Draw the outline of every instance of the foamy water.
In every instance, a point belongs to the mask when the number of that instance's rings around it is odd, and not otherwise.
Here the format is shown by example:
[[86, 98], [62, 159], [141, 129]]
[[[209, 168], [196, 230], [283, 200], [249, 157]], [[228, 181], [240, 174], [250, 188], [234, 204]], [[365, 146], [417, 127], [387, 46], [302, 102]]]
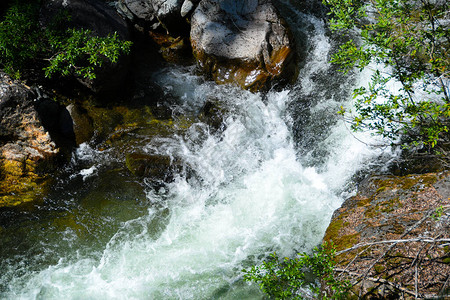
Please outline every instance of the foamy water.
[[[291, 89], [262, 95], [201, 81], [190, 73], [191, 69], [174, 68], [161, 71], [154, 77], [179, 99], [178, 112], [188, 114], [213, 98], [226, 110], [224, 131], [214, 132], [204, 123], [193, 124], [183, 136], [155, 139], [143, 147], [143, 152], [167, 154], [180, 160], [193, 171], [191, 176], [183, 172], [175, 175], [175, 180], [160, 190], [148, 185], [146, 189], [147, 206], [139, 216], [126, 219], [125, 212], [116, 212], [124, 221], [115, 229], [109, 231], [105, 243], [80, 243], [81, 236], [68, 229], [56, 237], [48, 233], [41, 235], [54, 253], [65, 253], [55, 261], [39, 260], [39, 265], [29, 266], [21, 264], [21, 259], [9, 259], [3, 264], [8, 266], [0, 277], [0, 297], [8, 299], [255, 299], [263, 297], [257, 286], [242, 282], [242, 269], [257, 263], [274, 251], [283, 256], [291, 256], [300, 251], [309, 251], [320, 242], [333, 212], [352, 190], [348, 188], [353, 176], [381, 153], [356, 140], [343, 123], [337, 120], [336, 108], [350, 100], [341, 98], [331, 90], [326, 93], [315, 92], [318, 83], [314, 79], [317, 74], [328, 72], [330, 68], [326, 59], [332, 48], [321, 20], [294, 11], [294, 15], [303, 17], [300, 25], [307, 23], [309, 29], [301, 33], [310, 35], [307, 63], [303, 68], [296, 85]], [[315, 139], [318, 143], [308, 146], [302, 145], [302, 139], [293, 134], [299, 122], [292, 110], [301, 100], [314, 96], [307, 110], [309, 123], [304, 129], [314, 129], [315, 121], [325, 114], [333, 119], [328, 127], [318, 122], [322, 128]], [[84, 161], [88, 166], [75, 175], [87, 180], [97, 176], [103, 162], [109, 158], [106, 154], [83, 145], [77, 153], [78, 161]], [[348, 80], [341, 88], [350, 90], [354, 82]], [[370, 135], [359, 135], [364, 139], [371, 139]], [[59, 252], [59, 247], [68, 248]]]

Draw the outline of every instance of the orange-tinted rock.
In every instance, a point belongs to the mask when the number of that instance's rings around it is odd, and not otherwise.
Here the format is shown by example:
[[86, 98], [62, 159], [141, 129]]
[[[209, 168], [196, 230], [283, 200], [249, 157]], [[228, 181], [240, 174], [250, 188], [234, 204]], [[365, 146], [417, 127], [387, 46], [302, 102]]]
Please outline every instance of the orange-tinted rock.
[[257, 0], [240, 3], [232, 1], [202, 0], [193, 14], [191, 22], [191, 43], [194, 55], [200, 67], [207, 76], [219, 83], [231, 83], [253, 91], [257, 91], [268, 88], [277, 83], [288, 83], [294, 81], [297, 73], [295, 48], [292, 35], [286, 23], [269, 0]]
[[66, 107], [73, 121], [73, 126], [76, 144], [79, 145], [83, 143], [91, 140], [95, 133], [92, 120], [88, 114], [87, 110], [81, 106], [75, 103], [76, 104], [71, 104]]
[[164, 59], [169, 62], [179, 63], [184, 61], [192, 57], [192, 53], [190, 44], [189, 39], [181, 36], [175, 37], [171, 37], [170, 35], [154, 32], [149, 32], [149, 34], [152, 39], [159, 47], [159, 51]]
[[39, 115], [35, 108], [34, 101], [35, 96], [29, 87], [12, 80], [5, 74], [0, 72], [0, 193], [0, 206], [12, 206], [34, 200], [46, 190], [45, 185], [40, 184], [46, 179], [39, 175], [38, 169], [44, 163], [49, 163], [56, 155], [59, 151], [47, 130], [43, 126]]

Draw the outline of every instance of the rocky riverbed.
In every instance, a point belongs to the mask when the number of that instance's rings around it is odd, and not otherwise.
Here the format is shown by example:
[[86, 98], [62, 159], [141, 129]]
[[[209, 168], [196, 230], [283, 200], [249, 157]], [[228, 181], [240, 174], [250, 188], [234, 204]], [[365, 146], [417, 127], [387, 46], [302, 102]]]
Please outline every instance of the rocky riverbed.
[[[102, 66], [96, 80], [85, 80], [76, 76], [64, 80], [18, 81], [0, 71], [0, 233], [13, 251], [1, 250], [7, 267], [0, 290], [8, 298], [12, 294], [58, 296], [52, 285], [77, 298], [81, 289], [71, 289], [63, 277], [65, 267], [80, 275], [79, 287], [88, 287], [92, 277], [119, 294], [175, 297], [175, 290], [186, 297], [260, 297], [256, 287], [243, 287], [238, 269], [261, 260], [275, 249], [289, 256], [300, 250], [309, 250], [321, 241], [333, 242], [339, 251], [338, 272], [355, 283], [354, 294], [369, 297], [428, 297], [449, 294], [449, 212], [450, 180], [445, 166], [422, 160], [399, 173], [389, 166], [396, 154], [360, 145], [339, 124], [335, 112], [346, 100], [354, 79], [344, 79], [327, 62], [327, 57], [338, 44], [324, 28], [324, 9], [317, 3], [293, 8], [285, 3], [265, 0], [232, 1], [206, 0], [164, 1], [122, 0], [109, 3], [93, 0], [45, 0], [40, 21], [44, 24], [60, 9], [67, 9], [72, 16], [71, 26], [89, 29], [100, 36], [115, 32], [134, 42], [134, 50], [116, 63]], [[30, 238], [52, 239], [50, 231], [63, 235], [68, 248], [59, 252], [56, 242], [44, 250]], [[32, 252], [54, 252], [64, 257], [59, 262], [44, 254], [21, 276], [20, 259], [27, 260]], [[142, 284], [131, 290], [122, 285], [118, 291], [111, 285], [121, 280], [114, 273], [132, 277]], [[70, 253], [74, 240], [93, 250], [91, 254]], [[208, 287], [204, 290], [190, 293], [197, 281]], [[170, 291], [158, 288], [169, 278], [173, 281]], [[50, 286], [45, 282], [46, 272], [54, 272]], [[105, 297], [105, 290], [95, 290], [95, 299]], [[153, 273], [137, 271], [145, 263]], [[192, 267], [183, 260], [183, 250], [192, 263]], [[18, 231], [24, 236], [17, 241], [12, 240]], [[347, 197], [357, 186], [356, 196]], [[4, 282], [13, 282], [9, 291]]]

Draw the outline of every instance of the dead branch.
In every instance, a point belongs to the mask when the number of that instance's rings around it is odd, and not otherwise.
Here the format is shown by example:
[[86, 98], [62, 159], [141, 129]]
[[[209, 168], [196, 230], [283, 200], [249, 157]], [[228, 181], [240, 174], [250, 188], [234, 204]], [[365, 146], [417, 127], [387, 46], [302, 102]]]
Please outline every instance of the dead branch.
[[[354, 257], [340, 268], [335, 268], [336, 273], [340, 273], [339, 278], [346, 274], [353, 277], [352, 285], [356, 286], [365, 280], [390, 286], [403, 296], [408, 295], [418, 298], [436, 299], [443, 296], [445, 289], [449, 282], [450, 276], [446, 277], [439, 283], [444, 285], [439, 290], [437, 294], [426, 294], [421, 291], [423, 283], [419, 279], [422, 273], [422, 266], [432, 263], [439, 263], [439, 258], [428, 257], [431, 250], [441, 248], [445, 245], [450, 245], [450, 239], [445, 233], [448, 231], [442, 231], [443, 227], [436, 227], [426, 236], [406, 238], [414, 230], [420, 226], [428, 219], [434, 219], [438, 225], [440, 219], [436, 218], [437, 210], [435, 208], [424, 211], [423, 217], [408, 228], [396, 239], [359, 243], [348, 248], [337, 252], [337, 256], [351, 251], [358, 250]], [[390, 254], [396, 246], [405, 245], [406, 249], [416, 249], [414, 254], [402, 257], [409, 260], [409, 263], [396, 264], [382, 272], [389, 275], [387, 279], [373, 277], [370, 273], [382, 259], [396, 259], [400, 257], [397, 253], [393, 258]], [[388, 279], [399, 274], [405, 274], [408, 278], [409, 286], [415, 290], [405, 289], [405, 283], [401, 284], [390, 281]], [[355, 264], [359, 260], [363, 260], [367, 261], [367, 265], [362, 268], [360, 272], [351, 271], [351, 266]], [[374, 254], [367, 258], [362, 256], [366, 252], [376, 246], [384, 246], [386, 247], [377, 248], [378, 254]], [[448, 211], [450, 206], [440, 206], [439, 216]], [[359, 285], [359, 298], [363, 297], [364, 289], [364, 284]], [[411, 243], [417, 243], [412, 246]]]
[[[395, 288], [410, 295], [415, 296], [415, 292], [407, 289], [398, 284], [394, 283], [382, 278], [377, 278], [366, 276], [363, 280], [368, 280], [377, 283], [386, 284]], [[348, 274], [349, 275], [359, 277], [359, 278], [363, 276], [363, 274], [358, 273], [349, 271], [344, 269], [336, 268], [335, 271], [338, 272], [343, 272]]]
[[450, 239], [446, 239], [422, 238], [410, 238], [412, 239], [407, 239], [387, 240], [374, 242], [366, 243], [359, 243], [351, 247], [337, 252], [336, 254], [338, 255], [363, 247], [376, 245], [385, 244], [394, 244], [405, 243], [414, 242], [435, 243], [445, 243], [450, 242]]

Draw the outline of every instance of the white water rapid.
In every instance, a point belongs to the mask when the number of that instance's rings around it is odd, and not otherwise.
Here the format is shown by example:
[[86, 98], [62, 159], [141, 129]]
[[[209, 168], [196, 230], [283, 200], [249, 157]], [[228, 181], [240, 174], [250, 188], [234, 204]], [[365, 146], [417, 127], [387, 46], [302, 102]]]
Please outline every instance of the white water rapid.
[[[152, 77], [179, 99], [178, 112], [184, 114], [197, 110], [209, 99], [217, 101], [226, 113], [224, 130], [213, 133], [204, 123], [192, 124], [184, 136], [154, 139], [141, 150], [151, 153], [167, 154], [182, 161], [190, 170], [175, 175], [175, 181], [157, 190], [144, 182], [147, 202], [125, 210], [119, 203], [108, 205], [108, 212], [100, 214], [97, 220], [81, 217], [73, 218], [74, 227], [56, 231], [57, 225], [44, 223], [22, 231], [34, 230], [38, 240], [25, 242], [23, 251], [3, 259], [0, 271], [0, 299], [259, 299], [263, 297], [257, 286], [242, 281], [242, 269], [258, 263], [275, 250], [280, 256], [291, 256], [300, 251], [309, 251], [320, 242], [333, 212], [353, 190], [352, 179], [360, 171], [368, 167], [381, 153], [356, 140], [335, 114], [340, 105], [350, 105], [349, 91], [356, 82], [339, 74], [326, 62], [335, 44], [326, 33], [325, 24], [316, 17], [304, 14], [291, 7], [285, 7], [288, 19], [300, 42], [306, 42], [307, 49], [297, 83], [290, 89], [261, 95], [203, 81], [192, 74], [192, 68], [172, 67], [159, 72]], [[77, 159], [88, 166], [72, 177], [82, 176], [85, 182], [96, 177], [109, 155], [85, 144], [78, 150]], [[369, 141], [372, 137], [361, 133], [357, 138]], [[32, 222], [31, 218], [21, 226], [25, 228]], [[98, 221], [102, 226], [88, 227]], [[84, 211], [79, 207], [76, 211], [80, 214]], [[72, 215], [68, 213], [64, 216], [67, 220]]]

